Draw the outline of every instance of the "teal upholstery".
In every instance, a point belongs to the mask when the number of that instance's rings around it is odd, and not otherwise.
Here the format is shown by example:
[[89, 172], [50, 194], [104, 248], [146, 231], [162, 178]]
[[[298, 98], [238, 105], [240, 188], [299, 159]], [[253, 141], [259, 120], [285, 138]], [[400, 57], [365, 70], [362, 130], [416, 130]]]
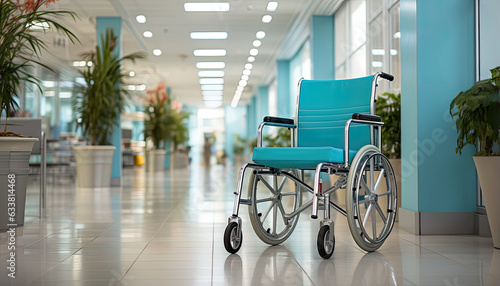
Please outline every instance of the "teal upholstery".
[[[258, 164], [269, 166], [275, 168], [286, 168], [309, 169], [315, 169], [318, 164], [324, 162], [342, 163], [344, 160], [344, 149], [342, 149], [331, 147], [255, 147], [253, 154], [253, 161]], [[351, 161], [355, 157], [356, 151], [350, 150], [349, 155]]]
[[[277, 168], [315, 169], [318, 164], [324, 162], [344, 164], [344, 128], [347, 120], [351, 119], [353, 113], [361, 113], [370, 114], [370, 105], [373, 76], [343, 80], [302, 80], [300, 85], [297, 116], [295, 120], [297, 127], [297, 147], [260, 147], [254, 148], [253, 159], [255, 163]], [[352, 124], [350, 130], [349, 159], [350, 161], [361, 147], [370, 143], [370, 127], [366, 125]]]

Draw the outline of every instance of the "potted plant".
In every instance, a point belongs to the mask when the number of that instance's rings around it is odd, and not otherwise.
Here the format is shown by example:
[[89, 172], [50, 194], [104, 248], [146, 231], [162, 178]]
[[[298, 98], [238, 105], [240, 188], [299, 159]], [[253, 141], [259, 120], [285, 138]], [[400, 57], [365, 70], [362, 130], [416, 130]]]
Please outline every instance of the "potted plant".
[[174, 100], [172, 103], [172, 109], [170, 109], [169, 116], [167, 120], [170, 132], [171, 143], [173, 143], [171, 157], [171, 166], [173, 169], [180, 168], [184, 168], [188, 167], [189, 163], [189, 147], [185, 146], [185, 144], [189, 138], [189, 131], [187, 125], [187, 119], [189, 118], [190, 114], [182, 109], [182, 105]]
[[[401, 93], [397, 94], [387, 92], [377, 97], [376, 106], [376, 114], [380, 116], [381, 120], [384, 124], [382, 131], [382, 151], [388, 158], [394, 170], [396, 179], [397, 193], [397, 202], [398, 206], [401, 206], [401, 133]], [[396, 218], [398, 221], [398, 212]]]
[[[24, 222], [24, 210], [29, 159], [33, 145], [37, 138], [26, 138], [8, 131], [8, 117], [17, 114], [19, 107], [18, 103], [21, 87], [24, 83], [33, 83], [42, 91], [39, 80], [32, 72], [33, 65], [37, 64], [49, 69], [51, 68], [39, 61], [41, 53], [48, 48], [42, 36], [53, 29], [66, 36], [74, 43], [76, 36], [58, 21], [66, 16], [75, 17], [74, 13], [69, 11], [51, 10], [46, 9], [54, 0], [27, 0], [23, 1], [5, 0], [0, 0], [0, 115], [6, 116], [3, 121], [4, 127], [0, 134], [0, 154], [3, 167], [0, 176], [0, 212], [5, 215], [0, 216], [0, 229], [5, 229], [7, 223], [14, 223], [22, 226]], [[7, 221], [8, 217], [6, 209], [9, 195], [15, 193], [15, 205], [18, 210], [12, 220]], [[16, 163], [10, 161], [15, 156]]]
[[108, 29], [105, 34], [101, 36], [101, 46], [96, 46], [96, 50], [83, 55], [84, 59], [93, 63], [80, 72], [86, 84], [73, 100], [78, 125], [81, 129], [84, 136], [88, 138], [91, 146], [73, 146], [77, 167], [77, 184], [81, 187], [106, 187], [110, 185], [112, 157], [115, 147], [110, 145], [110, 141], [113, 130], [118, 127], [118, 119], [124, 107], [125, 96], [128, 92], [122, 85], [125, 74], [120, 71], [121, 62], [127, 60], [134, 61], [145, 57], [144, 53], [134, 53], [120, 58], [115, 52], [116, 38], [112, 30]]
[[165, 149], [167, 140], [171, 140], [171, 130], [169, 123], [169, 119], [171, 111], [171, 101], [167, 93], [165, 85], [160, 83], [154, 90], [148, 90], [147, 94], [145, 111], [146, 119], [144, 122], [144, 135], [146, 142], [146, 170], [151, 172], [164, 171], [164, 160], [167, 151]]
[[450, 105], [450, 113], [453, 119], [456, 117], [456, 126], [458, 135], [456, 152], [461, 154], [464, 147], [469, 144], [478, 147], [477, 152], [473, 158], [475, 163], [484, 200], [494, 246], [496, 248], [500, 248], [500, 208], [497, 207], [500, 203], [500, 177], [498, 173], [500, 169], [500, 152], [494, 152], [494, 146], [500, 143], [499, 131], [500, 127], [500, 66], [490, 70], [493, 77], [488, 79], [477, 81], [472, 87], [465, 91], [459, 93], [453, 100]]

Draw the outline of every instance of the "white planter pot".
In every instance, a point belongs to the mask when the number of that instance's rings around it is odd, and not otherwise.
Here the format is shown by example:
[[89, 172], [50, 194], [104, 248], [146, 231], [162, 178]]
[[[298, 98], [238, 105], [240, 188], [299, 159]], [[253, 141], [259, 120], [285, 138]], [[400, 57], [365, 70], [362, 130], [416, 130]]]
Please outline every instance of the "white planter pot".
[[189, 164], [189, 155], [184, 153], [177, 152], [173, 152], [171, 155], [171, 168], [174, 169], [181, 169], [188, 168]]
[[[0, 137], [0, 230], [8, 230], [7, 224], [16, 224], [18, 227], [24, 225], [26, 195], [26, 191], [29, 169], [29, 160], [34, 143], [38, 141], [38, 138], [12, 137]], [[10, 221], [7, 210], [9, 203], [15, 203], [15, 213], [14, 220]], [[14, 194], [11, 198], [9, 202], [9, 194]], [[11, 181], [9, 182], [9, 175], [11, 175]], [[12, 187], [11, 189], [9, 183]]]
[[73, 146], [74, 154], [76, 162], [77, 183], [78, 187], [87, 188], [106, 187], [110, 187], [113, 153], [116, 147], [114, 146]]
[[500, 168], [500, 156], [474, 156], [473, 158], [475, 163], [484, 200], [485, 206], [494, 246], [496, 248], [500, 248], [500, 207], [499, 209], [500, 201], [500, 178], [499, 174]]
[[146, 151], [146, 171], [149, 172], [160, 172], [164, 171], [165, 167], [164, 166], [165, 162], [166, 150], [160, 150], [154, 150]]

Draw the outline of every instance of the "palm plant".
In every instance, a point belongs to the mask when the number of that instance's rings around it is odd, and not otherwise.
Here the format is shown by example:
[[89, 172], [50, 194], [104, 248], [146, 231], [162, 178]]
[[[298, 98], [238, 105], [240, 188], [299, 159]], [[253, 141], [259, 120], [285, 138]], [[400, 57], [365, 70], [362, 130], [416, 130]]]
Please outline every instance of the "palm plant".
[[[40, 80], [34, 76], [30, 70], [35, 63], [49, 69], [51, 68], [39, 61], [42, 51], [49, 49], [40, 36], [48, 31], [52, 28], [69, 38], [73, 44], [78, 38], [58, 21], [68, 15], [75, 20], [75, 14], [69, 11], [53, 10], [46, 10], [42, 7], [46, 7], [51, 3], [55, 2], [55, 0], [0, 0], [0, 114], [5, 112], [6, 118], [18, 111], [19, 106], [16, 100], [20, 95], [22, 83], [33, 83], [42, 91], [40, 84]], [[7, 135], [7, 122], [4, 130], [0, 135]]]
[[120, 67], [122, 61], [127, 60], [133, 61], [145, 58], [145, 54], [141, 52], [130, 54], [121, 58], [114, 52], [116, 45], [116, 38], [112, 30], [108, 29], [105, 34], [101, 36], [102, 46], [96, 46], [96, 50], [83, 55], [84, 59], [92, 62], [92, 66], [88, 66], [80, 73], [87, 84], [73, 100], [78, 120], [77, 121], [78, 127], [82, 127], [82, 132], [85, 137], [88, 137], [91, 145], [109, 145], [112, 132], [117, 125], [119, 116], [123, 110], [125, 97], [128, 92], [122, 85], [125, 74], [121, 72]]

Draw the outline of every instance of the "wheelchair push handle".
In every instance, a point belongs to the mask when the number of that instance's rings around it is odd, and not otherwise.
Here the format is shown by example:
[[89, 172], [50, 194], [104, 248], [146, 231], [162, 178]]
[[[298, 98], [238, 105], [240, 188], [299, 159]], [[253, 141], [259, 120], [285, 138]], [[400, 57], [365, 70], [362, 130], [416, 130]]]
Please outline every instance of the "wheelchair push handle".
[[393, 81], [394, 80], [394, 76], [390, 74], [382, 72], [378, 73], [380, 74], [380, 77], [390, 81]]

